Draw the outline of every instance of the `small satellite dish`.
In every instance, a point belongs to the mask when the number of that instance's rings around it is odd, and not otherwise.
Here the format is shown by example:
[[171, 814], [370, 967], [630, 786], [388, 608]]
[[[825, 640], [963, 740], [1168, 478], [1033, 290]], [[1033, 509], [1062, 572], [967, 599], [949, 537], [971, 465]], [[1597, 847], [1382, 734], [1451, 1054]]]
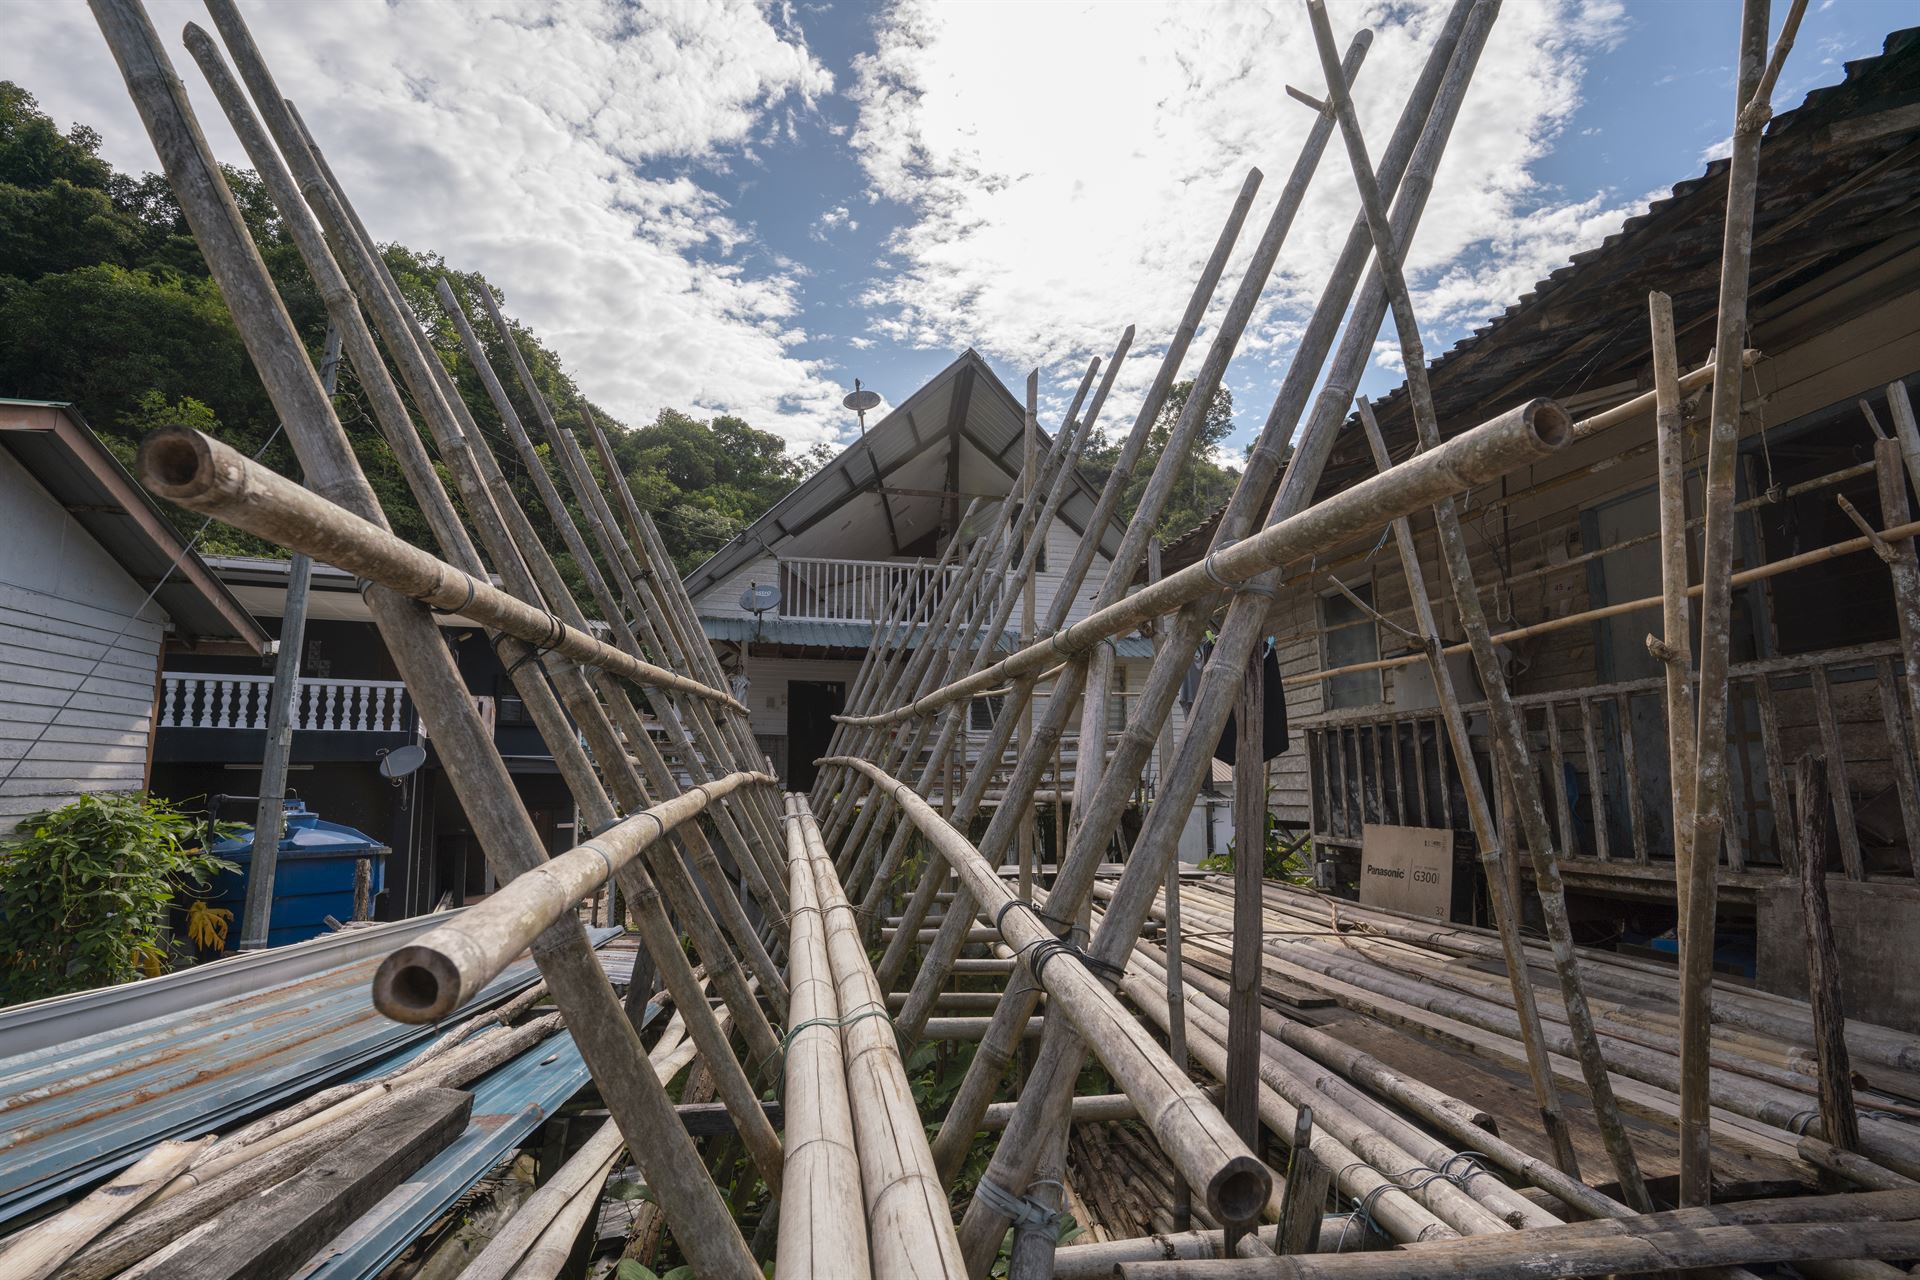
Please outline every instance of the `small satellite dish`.
[[861, 413], [876, 407], [882, 402], [878, 393], [862, 389], [849, 394], [843, 400], [843, 407]]
[[740, 604], [743, 609], [756, 615], [775, 609], [781, 602], [781, 592], [779, 586], [772, 584], [764, 585], [752, 584], [742, 594]]
[[383, 777], [396, 780], [406, 776], [417, 770], [427, 761], [426, 749], [415, 743], [392, 750], [381, 757], [378, 764], [378, 770]]

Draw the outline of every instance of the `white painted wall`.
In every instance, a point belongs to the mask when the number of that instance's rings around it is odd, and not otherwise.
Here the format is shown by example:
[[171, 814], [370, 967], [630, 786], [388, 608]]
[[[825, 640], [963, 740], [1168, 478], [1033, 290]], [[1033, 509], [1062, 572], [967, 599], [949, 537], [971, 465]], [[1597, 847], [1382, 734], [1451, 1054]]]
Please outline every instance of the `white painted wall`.
[[0, 828], [9, 828], [18, 816], [63, 805], [84, 792], [140, 789], [145, 783], [148, 739], [166, 617], [129, 575], [12, 456], [0, 450], [0, 510], [6, 513], [7, 533], [0, 540], [0, 778]]

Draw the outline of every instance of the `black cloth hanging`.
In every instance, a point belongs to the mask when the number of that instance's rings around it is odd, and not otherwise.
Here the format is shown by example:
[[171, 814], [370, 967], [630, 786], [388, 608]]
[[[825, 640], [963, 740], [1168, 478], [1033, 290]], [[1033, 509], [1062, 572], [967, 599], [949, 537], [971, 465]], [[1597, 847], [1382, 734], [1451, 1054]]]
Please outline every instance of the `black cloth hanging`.
[[[1262, 663], [1262, 760], [1271, 760], [1288, 750], [1289, 732], [1286, 701], [1276, 650], [1268, 645]], [[1230, 766], [1237, 761], [1237, 726], [1235, 717], [1230, 714], [1212, 757]], [[1210, 644], [1204, 649], [1210, 652]]]

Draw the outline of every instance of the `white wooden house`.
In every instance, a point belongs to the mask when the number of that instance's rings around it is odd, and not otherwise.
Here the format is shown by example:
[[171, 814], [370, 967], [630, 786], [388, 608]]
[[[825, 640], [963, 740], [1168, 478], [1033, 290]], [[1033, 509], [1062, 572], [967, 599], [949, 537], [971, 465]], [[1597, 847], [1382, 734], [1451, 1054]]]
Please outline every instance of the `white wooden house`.
[[0, 831], [9, 830], [21, 816], [66, 804], [84, 792], [140, 790], [148, 785], [163, 653], [179, 651], [258, 655], [270, 645], [268, 634], [199, 558], [71, 406], [47, 402], [0, 400], [0, 509], [6, 524], [0, 539]]
[[[687, 590], [726, 671], [743, 680], [756, 736], [789, 786], [807, 787], [848, 690], [887, 607], [903, 591], [935, 590], [956, 571], [937, 568], [970, 501], [998, 502], [1015, 489], [1024, 449], [1022, 403], [970, 348], [686, 578]], [[1061, 587], [1061, 576], [1093, 515], [1098, 493], [1080, 480], [1051, 528], [1035, 580], [1037, 618], [1044, 623]], [[1142, 635], [1120, 640], [1111, 733], [1124, 727], [1129, 693], [1141, 687], [1152, 658], [1152, 643]], [[1103, 532], [1100, 552], [1067, 613], [1070, 621], [1086, 616], [1124, 531], [1116, 523]], [[983, 741], [993, 712], [984, 700], [972, 708], [973, 742]], [[1069, 791], [1077, 734], [1063, 744], [1061, 780]], [[749, 591], [777, 587], [777, 601], [755, 613]], [[1003, 646], [1011, 647], [1023, 621], [1016, 605]], [[1205, 828], [1197, 828], [1196, 855], [1205, 852]], [[1215, 837], [1224, 852], [1224, 810]], [[1141, 783], [1150, 792], [1152, 772]]]

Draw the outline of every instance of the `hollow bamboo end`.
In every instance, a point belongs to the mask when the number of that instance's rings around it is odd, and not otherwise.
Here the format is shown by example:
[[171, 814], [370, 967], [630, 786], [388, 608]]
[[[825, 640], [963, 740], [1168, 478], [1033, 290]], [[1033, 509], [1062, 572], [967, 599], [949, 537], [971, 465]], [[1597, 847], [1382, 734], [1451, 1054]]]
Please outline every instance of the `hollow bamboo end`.
[[1557, 402], [1549, 399], [1537, 399], [1526, 406], [1526, 418], [1536, 438], [1545, 446], [1557, 449], [1565, 446], [1573, 437], [1573, 421], [1570, 414]]
[[433, 1022], [452, 1012], [458, 1004], [462, 984], [459, 969], [443, 951], [411, 944], [396, 950], [382, 962], [374, 978], [373, 997], [376, 1008], [384, 1015], [396, 1021], [415, 1024]]
[[140, 443], [137, 459], [138, 474], [144, 486], [157, 495], [183, 504], [214, 486], [215, 461], [211, 440], [193, 429], [175, 426], [162, 428], [151, 433]]
[[1224, 1225], [1239, 1225], [1256, 1222], [1269, 1201], [1272, 1190], [1272, 1175], [1265, 1165], [1247, 1154], [1232, 1158], [1215, 1174], [1206, 1190], [1207, 1203], [1212, 1214]]

